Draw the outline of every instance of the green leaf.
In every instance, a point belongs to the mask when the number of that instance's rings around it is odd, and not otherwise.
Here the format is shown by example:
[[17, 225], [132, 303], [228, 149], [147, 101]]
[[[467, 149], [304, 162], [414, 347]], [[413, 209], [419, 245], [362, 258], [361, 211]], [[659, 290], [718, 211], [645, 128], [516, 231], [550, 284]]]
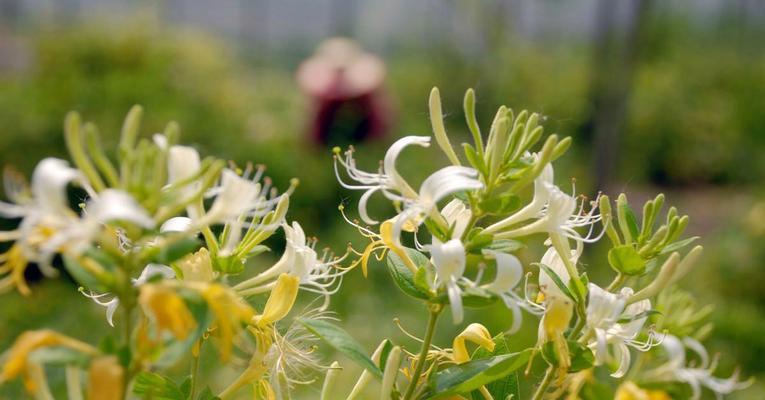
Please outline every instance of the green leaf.
[[140, 372], [135, 378], [133, 388], [133, 393], [144, 399], [159, 400], [186, 400], [180, 388], [171, 379], [155, 373], [147, 372]]
[[488, 246], [492, 244], [494, 236], [491, 234], [482, 232], [480, 228], [474, 229], [469, 232], [467, 242], [465, 246], [466, 252], [477, 254], [481, 254], [482, 250]]
[[509, 375], [525, 365], [531, 354], [531, 348], [521, 352], [496, 356], [487, 359], [475, 360], [462, 364], [450, 367], [435, 374], [431, 379], [430, 385], [433, 393], [429, 398], [438, 398], [463, 393], [467, 393], [503, 378]]
[[698, 236], [694, 236], [680, 241], [675, 242], [664, 247], [659, 253], [659, 255], [662, 255], [670, 253], [680, 249], [690, 244], [700, 238]]
[[[594, 355], [589, 348], [575, 341], [567, 340], [567, 344], [569, 351], [571, 365], [568, 372], [576, 372], [590, 368], [594, 365], [595, 360]], [[549, 341], [542, 346], [541, 353], [545, 360], [552, 365], [559, 365], [559, 360], [558, 355], [556, 352], [554, 343]]]
[[337, 326], [326, 321], [313, 319], [298, 318], [297, 321], [309, 331], [322, 340], [335, 350], [341, 352], [347, 357], [372, 373], [375, 377], [382, 378], [382, 373], [379, 367], [365, 354], [367, 354], [363, 347], [344, 330]]
[[[388, 270], [395, 283], [404, 293], [417, 299], [428, 300], [432, 297], [430, 291], [423, 288], [421, 283], [417, 284], [415, 281], [415, 276], [399, 257], [391, 251], [387, 256], [387, 264]], [[413, 249], [405, 249], [412, 261], [422, 269], [429, 263], [428, 258], [424, 255]]]
[[480, 201], [478, 205], [481, 209], [487, 213], [498, 215], [502, 215], [507, 214], [518, 209], [520, 205], [520, 197], [511, 193], [506, 193], [499, 195], [489, 197]]
[[384, 370], [385, 364], [387, 361], [388, 356], [390, 352], [393, 348], [394, 347], [393, 343], [389, 340], [385, 338], [379, 361], [378, 366], [381, 371]]
[[197, 400], [220, 400], [220, 398], [219, 397], [214, 395], [212, 391], [209, 387], [207, 387], [197, 396]]
[[617, 246], [609, 250], [608, 255], [608, 260], [610, 265], [615, 271], [623, 273], [627, 275], [639, 275], [645, 272], [645, 263], [644, 261], [632, 244], [627, 244], [623, 245]]
[[552, 279], [555, 284], [562, 292], [566, 296], [572, 300], [572, 301], [577, 302], [576, 298], [574, 296], [566, 285], [561, 279], [551, 268], [546, 265], [540, 263], [539, 265], [541, 269], [543, 269], [548, 276]]
[[[516, 371], [504, 378], [495, 381], [485, 386], [494, 399], [501, 400], [507, 399], [509, 395], [514, 400], [520, 399], [519, 383]], [[479, 347], [473, 354], [471, 359], [476, 360], [504, 354], [509, 354], [510, 352], [504, 333], [500, 333], [492, 339], [495, 344], [494, 352], [490, 352], [483, 347]], [[473, 391], [472, 396], [473, 400], [484, 400], [483, 395], [478, 391]]]
[[176, 240], [172, 240], [164, 246], [152, 250], [149, 255], [147, 263], [156, 263], [168, 265], [173, 262], [178, 260], [183, 257], [198, 250], [201, 246], [201, 242], [195, 238], [189, 237], [185, 237]]

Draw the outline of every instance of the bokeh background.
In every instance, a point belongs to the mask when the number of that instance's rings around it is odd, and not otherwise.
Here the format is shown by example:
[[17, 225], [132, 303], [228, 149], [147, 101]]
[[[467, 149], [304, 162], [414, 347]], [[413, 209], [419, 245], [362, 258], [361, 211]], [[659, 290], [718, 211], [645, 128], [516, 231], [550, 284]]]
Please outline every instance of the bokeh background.
[[[357, 195], [338, 188], [333, 175], [330, 146], [312, 140], [320, 101], [302, 91], [294, 76], [300, 65], [325, 38], [348, 36], [382, 60], [388, 73], [376, 92], [383, 104], [386, 135], [356, 143], [363, 167], [374, 168], [389, 143], [404, 134], [429, 135], [427, 97], [431, 86], [440, 86], [448, 131], [457, 138], [467, 138], [460, 105], [465, 88], [477, 89], [479, 121], [487, 125], [499, 104], [542, 113], [546, 132], [572, 136], [576, 144], [556, 172], [559, 185], [576, 176], [577, 192], [617, 194], [623, 190], [637, 203], [660, 191], [691, 218], [689, 233], [702, 236], [707, 254], [684, 284], [702, 303], [715, 305], [710, 350], [721, 352], [721, 371], [728, 372], [739, 364], [745, 376], [759, 377], [754, 387], [729, 398], [761, 399], [765, 374], [765, 202], [765, 3], [755, 0], [656, 1], [556, 0], [419, 1], [393, 0], [220, 0], [213, 3], [195, 0], [134, 1], [120, 0], [0, 0], [0, 160], [28, 174], [42, 156], [65, 156], [61, 125], [66, 112], [75, 109], [99, 126], [108, 143], [115, 144], [121, 122], [130, 105], [142, 104], [146, 111], [144, 135], [159, 131], [169, 119], [181, 124], [184, 140], [204, 152], [243, 163], [249, 160], [265, 164], [276, 185], [285, 187], [292, 176], [301, 179], [289, 213], [323, 244], [341, 252], [355, 234], [341, 220], [336, 206], [357, 201]], [[10, 293], [0, 299], [0, 348], [6, 348], [20, 331], [47, 326], [97, 342], [107, 329], [101, 309], [77, 293], [75, 284], [65, 279], [37, 282], [29, 299]], [[423, 325], [421, 309], [396, 290], [381, 265], [374, 265], [369, 279], [353, 273], [332, 305], [346, 325], [370, 351], [385, 334], [408, 342], [391, 320], [398, 314], [406, 328], [419, 333]], [[402, 168], [419, 178], [446, 161], [440, 153], [420, 152], [404, 160]], [[509, 313], [497, 306], [484, 321], [493, 333], [508, 327]], [[596, 247], [587, 262], [594, 275], [608, 272], [604, 256]], [[224, 386], [229, 369], [205, 368], [212, 386]], [[446, 345], [457, 329], [444, 319], [436, 343]], [[533, 344], [535, 328], [530, 322], [516, 340], [519, 346]], [[0, 386], [0, 398], [18, 398], [21, 385]], [[351, 381], [358, 370], [346, 361], [343, 379]], [[316, 395], [316, 388], [304, 390], [305, 399]], [[529, 262], [540, 254], [525, 254]]]

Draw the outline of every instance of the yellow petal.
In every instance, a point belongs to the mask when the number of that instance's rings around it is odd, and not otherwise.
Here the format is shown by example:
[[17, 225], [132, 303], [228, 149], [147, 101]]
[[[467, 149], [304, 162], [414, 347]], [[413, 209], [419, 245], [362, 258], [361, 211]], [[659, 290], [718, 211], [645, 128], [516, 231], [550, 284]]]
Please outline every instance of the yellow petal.
[[57, 332], [50, 330], [39, 330], [37, 331], [27, 331], [20, 335], [6, 354], [6, 361], [0, 372], [0, 382], [2, 382], [16, 378], [18, 375], [26, 372], [28, 368], [27, 360], [30, 353], [41, 348], [53, 346], [64, 346], [87, 354], [94, 355], [98, 353], [97, 349], [87, 344], [63, 335]]
[[206, 284], [201, 287], [200, 293], [212, 311], [215, 317], [214, 325], [221, 344], [221, 357], [224, 361], [229, 359], [234, 337], [239, 330], [252, 319], [255, 313], [253, 309], [245, 302], [226, 287], [218, 284]]
[[31, 293], [24, 276], [25, 271], [28, 265], [28, 261], [24, 255], [20, 245], [16, 242], [7, 252], [2, 254], [2, 262], [0, 262], [0, 274], [8, 274], [4, 279], [0, 280], [0, 293], [6, 289], [10, 289], [15, 286], [22, 295], [27, 296]]
[[472, 323], [453, 339], [453, 361], [459, 364], [470, 360], [470, 356], [467, 351], [466, 345], [466, 341], [471, 342], [491, 352], [494, 350], [495, 345], [489, 332], [482, 324], [476, 323]]
[[89, 374], [89, 381], [88, 400], [121, 400], [124, 386], [124, 371], [116, 356], [105, 356], [93, 360], [90, 365]]
[[632, 382], [625, 382], [619, 386], [615, 395], [615, 400], [671, 400], [671, 397], [666, 392], [659, 390], [647, 390], [641, 388]]
[[185, 257], [175, 265], [183, 272], [183, 281], [202, 282], [211, 282], [214, 278], [212, 264], [208, 250], [203, 247], [198, 251]]
[[283, 273], [278, 278], [275, 286], [270, 295], [264, 308], [263, 314], [257, 317], [256, 324], [261, 327], [271, 324], [280, 320], [286, 316], [293, 306], [296, 299], [299, 288], [299, 279], [289, 274]]
[[393, 237], [393, 223], [391, 220], [387, 220], [380, 225], [380, 235], [383, 242], [389, 249], [402, 259], [405, 264], [413, 273], [417, 271], [417, 267], [408, 255], [406, 251], [397, 244]]
[[150, 284], [141, 286], [139, 297], [139, 303], [143, 309], [145, 314], [150, 317], [158, 329], [158, 333], [164, 330], [170, 331], [177, 339], [182, 340], [186, 338], [192, 330], [196, 328], [197, 324], [185, 303], [175, 291], [172, 287], [156, 284]]

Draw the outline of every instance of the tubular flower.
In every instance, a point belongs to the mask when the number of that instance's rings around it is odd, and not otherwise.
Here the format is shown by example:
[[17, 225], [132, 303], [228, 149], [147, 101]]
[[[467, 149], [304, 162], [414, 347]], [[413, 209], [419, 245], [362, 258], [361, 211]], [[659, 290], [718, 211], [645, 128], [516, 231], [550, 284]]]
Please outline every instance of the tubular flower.
[[[540, 264], [547, 266], [559, 277], [563, 284], [568, 287], [571, 278], [565, 265], [558, 252], [554, 247], [549, 247], [541, 259]], [[552, 277], [549, 276], [545, 269], [540, 268], [539, 277], [539, 285], [541, 298], [552, 295], [559, 297], [566, 297], [563, 291], [556, 284]], [[572, 253], [572, 262], [576, 264], [577, 260], [576, 255]]]
[[94, 359], [91, 363], [89, 370], [89, 383], [88, 400], [121, 400], [123, 397], [122, 389], [124, 386], [125, 372], [116, 356], [105, 356]]
[[[651, 371], [644, 377], [646, 381], [655, 381], [659, 382], [672, 381], [678, 381], [689, 385], [692, 391], [692, 400], [697, 400], [701, 398], [702, 388], [706, 388], [712, 391], [719, 398], [726, 394], [743, 389], [751, 385], [751, 380], [740, 382], [737, 370], [730, 378], [717, 378], [713, 374], [717, 366], [717, 359], [710, 359], [708, 353], [702, 344], [693, 338], [687, 337], [681, 339], [672, 335], [666, 335], [662, 343], [668, 359], [666, 363]], [[686, 347], [694, 352], [700, 361], [698, 366], [687, 364], [686, 359]]]
[[435, 172], [423, 181], [416, 199], [398, 198], [404, 204], [404, 209], [395, 219], [392, 235], [396, 244], [400, 243], [400, 234], [405, 226], [414, 229], [421, 223], [423, 217], [434, 213], [438, 219], [442, 217], [437, 211], [437, 203], [447, 196], [457, 192], [477, 190], [484, 186], [477, 178], [478, 172], [472, 168], [457, 166], [447, 166]]
[[348, 271], [338, 269], [337, 264], [342, 261], [345, 257], [337, 258], [331, 257], [330, 252], [325, 250], [321, 258], [315, 251], [316, 239], [307, 239], [302, 228], [297, 222], [293, 222], [291, 226], [286, 224], [282, 226], [285, 232], [287, 244], [284, 252], [279, 261], [270, 268], [254, 277], [240, 283], [233, 288], [241, 294], [247, 296], [266, 292], [271, 290], [276, 284], [275, 278], [284, 273], [290, 274], [299, 280], [301, 286], [307, 291], [316, 293], [325, 297], [325, 305], [328, 300], [329, 296], [335, 293], [339, 287], [338, 280]]
[[[353, 155], [353, 147], [347, 151], [344, 158], [337, 153], [334, 158], [335, 172], [339, 183], [345, 188], [353, 190], [361, 190], [365, 191], [359, 202], [359, 215], [366, 224], [376, 224], [377, 221], [369, 217], [367, 210], [367, 204], [372, 195], [378, 191], [382, 191], [387, 196], [393, 195], [397, 199], [401, 197], [415, 199], [418, 195], [396, 170], [396, 161], [402, 151], [411, 144], [427, 148], [430, 144], [430, 137], [424, 136], [408, 136], [397, 140], [387, 151], [379, 173], [366, 172], [357, 168]], [[347, 174], [356, 184], [346, 184], [340, 176], [338, 164], [344, 168]]]
[[219, 284], [210, 283], [192, 285], [191, 287], [197, 290], [207, 304], [214, 316], [214, 321], [212, 326], [220, 340], [221, 344], [221, 359], [225, 361], [229, 359], [235, 336], [242, 330], [244, 326], [250, 322], [255, 315], [255, 311], [245, 302], [232, 291], [226, 287]]
[[66, 347], [85, 354], [91, 356], [97, 355], [99, 350], [89, 345], [51, 330], [26, 331], [18, 337], [11, 348], [3, 355], [4, 362], [0, 374], [0, 383], [14, 379], [20, 375], [24, 374], [24, 381], [26, 389], [31, 393], [37, 393], [37, 391], [43, 389], [36, 381], [34, 371], [29, 356], [36, 350], [48, 347]]
[[518, 258], [513, 255], [491, 250], [484, 250], [484, 254], [495, 259], [497, 267], [495, 280], [488, 284], [483, 286], [487, 290], [495, 294], [501, 298], [505, 304], [513, 313], [513, 322], [509, 332], [514, 333], [520, 328], [522, 320], [521, 308], [535, 314], [541, 314], [540, 310], [528, 304], [526, 300], [521, 298], [513, 289], [517, 286], [523, 275], [523, 271], [522, 266]]
[[138, 301], [144, 312], [156, 326], [158, 339], [163, 331], [168, 331], [179, 340], [185, 339], [197, 325], [190, 311], [182, 299], [173, 288], [167, 285], [155, 284], [148, 284], [140, 287], [140, 292]]
[[71, 225], [79, 223], [79, 217], [69, 206], [66, 190], [67, 185], [71, 182], [77, 182], [89, 192], [94, 193], [88, 183], [79, 171], [70, 167], [66, 161], [54, 158], [46, 158], [38, 163], [33, 173], [31, 187], [28, 186], [24, 178], [10, 170], [6, 170], [4, 175], [5, 191], [12, 203], [0, 202], [0, 215], [7, 218], [23, 218], [16, 230], [0, 232], [0, 241], [16, 241], [17, 249], [6, 257], [12, 258], [13, 264], [8, 264], [1, 270], [5, 273], [13, 272], [11, 281], [3, 281], [3, 288], [14, 284], [24, 293], [29, 293], [23, 278], [23, 271], [26, 267], [26, 262], [38, 263], [43, 273], [48, 276], [53, 276], [56, 272], [50, 265], [50, 261], [56, 249], [49, 249], [47, 243], [54, 238], [61, 243], [60, 237]]
[[262, 314], [255, 317], [253, 322], [260, 327], [272, 324], [284, 318], [292, 308], [296, 299], [298, 293], [300, 280], [298, 278], [285, 273], [282, 273], [277, 280], [276, 284], [271, 293], [267, 301]]
[[209, 253], [209, 251], [204, 247], [194, 253], [189, 255], [178, 261], [176, 265], [182, 274], [182, 279], [185, 281], [198, 282], [211, 282], [215, 277]]
[[458, 284], [464, 273], [466, 261], [465, 249], [461, 241], [457, 239], [452, 239], [443, 244], [433, 237], [433, 243], [426, 248], [431, 252], [432, 261], [436, 270], [436, 286], [445, 288], [447, 292], [452, 311], [453, 323], [458, 324], [463, 320], [462, 291]]
[[482, 324], [476, 323], [472, 323], [467, 327], [458, 335], [454, 338], [452, 347], [453, 353], [452, 357], [454, 362], [458, 364], [464, 363], [470, 360], [470, 356], [467, 351], [466, 345], [466, 341], [474, 343], [490, 352], [494, 351], [495, 344], [492, 339], [491, 335], [487, 329]]
[[569, 325], [573, 315], [573, 304], [568, 298], [555, 295], [548, 295], [545, 300], [545, 312], [540, 322], [538, 334], [538, 340], [539, 346], [552, 340], [559, 360], [559, 366], [562, 371], [568, 370], [570, 366], [570, 359], [568, 346], [564, 334]]
[[449, 225], [451, 230], [451, 238], [458, 239], [462, 238], [463, 234], [464, 234], [472, 216], [472, 212], [460, 199], [453, 199], [442, 208], [441, 213]]
[[[650, 310], [651, 304], [649, 300], [644, 300], [631, 304], [625, 308], [626, 301], [632, 294], [632, 289], [625, 287], [617, 294], [608, 292], [590, 282], [589, 287], [589, 300], [586, 312], [587, 316], [587, 326], [594, 334], [594, 338], [587, 344], [593, 351], [598, 365], [615, 359], [619, 367], [610, 375], [617, 378], [623, 377], [630, 365], [631, 357], [629, 347], [645, 352], [658, 343], [651, 332], [646, 343], [635, 340], [647, 320], [646, 311]], [[620, 319], [628, 322], [619, 323]]]

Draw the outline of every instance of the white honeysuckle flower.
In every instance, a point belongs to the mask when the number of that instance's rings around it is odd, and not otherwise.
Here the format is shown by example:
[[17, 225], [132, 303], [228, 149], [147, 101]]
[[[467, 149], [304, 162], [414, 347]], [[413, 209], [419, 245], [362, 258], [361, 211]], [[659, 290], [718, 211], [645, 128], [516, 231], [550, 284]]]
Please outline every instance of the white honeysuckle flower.
[[461, 323], [464, 316], [464, 312], [462, 304], [462, 291], [458, 284], [465, 271], [466, 263], [466, 257], [464, 245], [459, 239], [452, 239], [444, 243], [433, 237], [433, 243], [425, 248], [430, 252], [432, 261], [436, 271], [436, 286], [446, 288], [451, 307], [453, 320], [455, 324]]
[[[738, 371], [728, 378], [720, 378], [713, 375], [717, 365], [717, 359], [711, 359], [707, 351], [702, 344], [693, 338], [687, 337], [681, 339], [673, 335], [665, 335], [662, 344], [667, 357], [667, 362], [645, 374], [642, 378], [647, 381], [660, 382], [678, 381], [689, 385], [692, 390], [692, 400], [700, 400], [702, 393], [702, 388], [706, 388], [712, 391], [718, 399], [722, 399], [723, 395], [744, 389], [751, 385], [752, 380], [740, 381]], [[699, 360], [698, 366], [686, 362], [686, 348], [691, 349]]]
[[85, 209], [85, 219], [92, 219], [100, 223], [104, 223], [123, 220], [148, 229], [153, 228], [155, 223], [148, 213], [129, 193], [115, 189], [106, 189], [88, 202]]
[[509, 333], [516, 333], [521, 326], [522, 318], [521, 308], [537, 315], [541, 314], [540, 310], [529, 305], [527, 301], [519, 296], [514, 290], [521, 280], [523, 276], [523, 269], [520, 260], [514, 255], [492, 250], [483, 250], [484, 255], [495, 259], [497, 267], [495, 279], [490, 283], [483, 286], [483, 288], [499, 296], [505, 304], [513, 313], [513, 321]]
[[177, 145], [172, 145], [168, 150], [168, 183], [171, 184], [189, 178], [198, 172], [201, 167], [201, 163], [199, 153], [193, 147]]
[[[144, 284], [148, 281], [156, 277], [160, 277], [163, 279], [173, 279], [176, 277], [175, 272], [171, 267], [165, 265], [152, 263], [147, 265], [142, 271], [138, 278], [133, 278], [131, 281], [133, 286], [137, 288]], [[114, 328], [113, 317], [120, 304], [118, 296], [113, 296], [110, 300], [106, 301], [102, 300], [103, 298], [112, 295], [108, 293], [97, 294], [93, 293], [86, 293], [81, 287], [80, 291], [83, 295], [91, 299], [97, 304], [106, 308], [106, 318], [109, 325]]]
[[421, 224], [423, 217], [437, 210], [437, 203], [446, 197], [457, 192], [463, 191], [478, 190], [484, 186], [477, 178], [478, 172], [473, 168], [458, 166], [447, 166], [435, 172], [423, 181], [416, 199], [401, 198], [397, 199], [403, 203], [404, 209], [395, 219], [393, 227], [393, 239], [396, 244], [400, 244], [400, 234], [406, 224], [415, 228]]
[[472, 216], [472, 212], [470, 208], [465, 205], [460, 199], [453, 199], [442, 208], [441, 213], [443, 215], [450, 227], [453, 227], [453, 229], [451, 237], [457, 239], [461, 238], [463, 236]]
[[161, 233], [168, 233], [172, 232], [175, 233], [179, 233], [188, 231], [191, 226], [193, 222], [191, 218], [185, 217], [174, 217], [167, 220], [161, 225], [160, 230]]
[[262, 176], [264, 169], [260, 167], [253, 171], [252, 165], [247, 167], [241, 176], [232, 170], [228, 169], [223, 170], [219, 185], [212, 188], [206, 193], [206, 197], [215, 197], [208, 211], [198, 218], [191, 217], [194, 222], [187, 229], [198, 229], [204, 226], [221, 223], [226, 225], [224, 230], [226, 233], [224, 242], [221, 247], [219, 255], [224, 256], [230, 255], [234, 252], [242, 237], [243, 230], [276, 230], [282, 222], [283, 215], [264, 226], [262, 218], [274, 209], [285, 196], [289, 196], [297, 183], [292, 184], [289, 189], [280, 195], [276, 195], [276, 189], [271, 187], [270, 181], [266, 178], [263, 184], [258, 182]]
[[[561, 281], [568, 287], [571, 278], [563, 261], [557, 251], [554, 247], [549, 247], [539, 263], [548, 267], [557, 274]], [[559, 297], [567, 297], [554, 281], [552, 277], [550, 277], [544, 269], [540, 268], [539, 277], [539, 287], [541, 292], [546, 296], [555, 295]], [[577, 261], [577, 255], [572, 252], [572, 261], [575, 265]]]
[[[364, 223], [374, 224], [378, 222], [370, 217], [367, 211], [367, 204], [372, 195], [378, 191], [382, 191], [386, 196], [390, 195], [413, 199], [418, 195], [396, 170], [396, 161], [402, 151], [407, 147], [413, 145], [429, 147], [431, 138], [427, 136], [406, 136], [393, 143], [386, 153], [380, 171], [376, 173], [367, 172], [357, 169], [352, 148], [347, 151], [344, 158], [338, 154], [335, 158], [334, 167], [338, 182], [345, 188], [353, 190], [361, 190], [365, 191], [359, 202], [359, 214]], [[347, 175], [356, 183], [352, 184], [346, 183], [340, 176], [338, 164], [345, 168]]]
[[282, 224], [286, 237], [286, 246], [282, 257], [270, 268], [254, 277], [240, 283], [233, 288], [243, 295], [252, 295], [266, 292], [271, 290], [280, 274], [287, 273], [299, 279], [301, 287], [307, 291], [319, 294], [325, 297], [325, 306], [328, 305], [329, 296], [338, 291], [342, 277], [348, 270], [341, 270], [336, 267], [345, 257], [333, 257], [329, 250], [325, 250], [320, 257], [315, 249], [317, 239], [308, 239], [299, 223], [293, 221], [292, 225]]
[[[646, 351], [659, 343], [651, 331], [646, 342], [641, 342], [636, 340], [647, 319], [646, 311], [650, 310], [651, 304], [649, 300], [640, 301], [625, 307], [628, 298], [633, 295], [633, 290], [628, 287], [622, 288], [619, 293], [611, 293], [590, 282], [589, 287], [589, 299], [586, 311], [586, 324], [593, 336], [588, 343], [596, 358], [596, 365], [601, 365], [612, 360], [616, 362], [618, 367], [610, 376], [618, 378], [622, 378], [629, 368], [631, 361], [630, 347], [642, 351]], [[628, 320], [620, 324], [619, 320]]]
[[[56, 271], [51, 267], [50, 262], [55, 252], [62, 250], [66, 247], [69, 231], [80, 223], [80, 217], [69, 205], [66, 189], [69, 183], [76, 182], [92, 196], [94, 192], [85, 178], [77, 169], [70, 167], [66, 161], [55, 158], [45, 158], [37, 164], [32, 175], [31, 188], [27, 189], [23, 179], [13, 176], [6, 176], [6, 188], [11, 190], [8, 194], [11, 199], [21, 203], [8, 203], [0, 202], [0, 215], [11, 218], [23, 218], [17, 229], [0, 233], [0, 239], [4, 241], [16, 240], [26, 260], [37, 263], [44, 274], [48, 276], [55, 275]], [[50, 241], [55, 241], [56, 247], [49, 246]]]

